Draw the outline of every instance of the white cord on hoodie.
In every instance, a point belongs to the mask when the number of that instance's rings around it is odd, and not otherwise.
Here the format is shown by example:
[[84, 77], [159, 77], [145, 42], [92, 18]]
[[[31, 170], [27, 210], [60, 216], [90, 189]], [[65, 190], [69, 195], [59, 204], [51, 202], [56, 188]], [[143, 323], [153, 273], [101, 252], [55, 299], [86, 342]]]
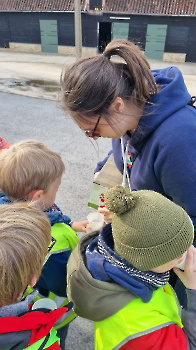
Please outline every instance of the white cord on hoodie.
[[127, 141], [126, 147], [124, 152], [124, 148], [123, 137], [121, 137], [121, 146], [123, 161], [123, 179], [122, 186], [125, 187], [126, 185], [126, 179], [127, 177], [128, 185], [131, 193], [131, 188], [130, 179], [127, 168], [128, 151], [128, 147], [129, 143]]

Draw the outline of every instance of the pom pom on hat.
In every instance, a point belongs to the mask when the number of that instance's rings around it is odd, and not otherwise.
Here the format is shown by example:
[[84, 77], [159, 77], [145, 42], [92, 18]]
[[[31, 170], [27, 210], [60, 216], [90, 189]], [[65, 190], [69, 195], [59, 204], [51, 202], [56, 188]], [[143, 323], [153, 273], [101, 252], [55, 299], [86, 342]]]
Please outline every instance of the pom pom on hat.
[[194, 227], [187, 213], [180, 207], [162, 195], [153, 191], [146, 190], [136, 191], [130, 193], [128, 189], [118, 185], [111, 189], [105, 193], [105, 204], [106, 208], [115, 213], [112, 220], [112, 232], [114, 240], [114, 250], [123, 258], [129, 262], [138, 269], [142, 271], [147, 271], [173, 260], [177, 258], [187, 250], [193, 242], [194, 234]]
[[123, 186], [119, 185], [118, 185], [106, 192], [105, 197], [104, 195], [105, 201], [105, 205], [107, 209], [117, 214], [121, 214], [124, 213], [135, 206], [135, 201], [133, 197], [128, 188], [124, 188]]

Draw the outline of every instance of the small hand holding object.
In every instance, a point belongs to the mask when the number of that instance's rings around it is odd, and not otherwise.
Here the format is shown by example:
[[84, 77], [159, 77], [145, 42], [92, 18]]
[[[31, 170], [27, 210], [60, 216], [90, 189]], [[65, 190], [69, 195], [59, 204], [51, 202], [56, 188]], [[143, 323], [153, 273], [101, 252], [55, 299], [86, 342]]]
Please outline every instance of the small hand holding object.
[[85, 221], [76, 222], [72, 222], [71, 226], [74, 231], [79, 232], [83, 232], [87, 233], [86, 230], [87, 230], [87, 226], [89, 223], [89, 221], [87, 220], [83, 220]]
[[174, 271], [181, 280], [185, 286], [186, 288], [196, 290], [196, 248], [193, 246], [191, 246], [187, 251], [186, 261], [185, 262], [184, 271], [181, 271], [179, 268], [175, 267], [173, 269]]
[[86, 230], [86, 234], [88, 234], [92, 232], [92, 230], [89, 224], [87, 224]]
[[112, 220], [114, 213], [110, 211], [105, 207], [102, 207], [102, 206], [98, 208], [99, 213], [103, 214], [104, 220], [106, 223], [110, 223]]
[[[91, 232], [99, 230], [103, 227], [104, 223], [103, 215], [102, 215], [97, 211], [93, 211], [95, 212], [91, 212], [87, 217], [88, 221], [89, 221], [89, 225], [91, 229]], [[88, 231], [87, 233], [89, 233]]]

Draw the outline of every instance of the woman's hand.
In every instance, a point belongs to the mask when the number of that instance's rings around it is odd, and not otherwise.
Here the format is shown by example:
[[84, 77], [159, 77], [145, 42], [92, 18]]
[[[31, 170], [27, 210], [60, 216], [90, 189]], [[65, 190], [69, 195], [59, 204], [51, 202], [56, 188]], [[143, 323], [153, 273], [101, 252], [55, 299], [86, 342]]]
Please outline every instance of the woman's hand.
[[196, 248], [193, 246], [192, 246], [187, 250], [187, 254], [185, 263], [184, 272], [176, 267], [173, 268], [174, 271], [181, 280], [185, 286], [186, 288], [196, 290]]
[[114, 213], [110, 211], [105, 207], [99, 207], [98, 210], [100, 213], [104, 215], [104, 220], [106, 223], [110, 223], [112, 220]]
[[94, 179], [95, 181], [99, 173], [99, 171], [95, 173], [94, 174]]

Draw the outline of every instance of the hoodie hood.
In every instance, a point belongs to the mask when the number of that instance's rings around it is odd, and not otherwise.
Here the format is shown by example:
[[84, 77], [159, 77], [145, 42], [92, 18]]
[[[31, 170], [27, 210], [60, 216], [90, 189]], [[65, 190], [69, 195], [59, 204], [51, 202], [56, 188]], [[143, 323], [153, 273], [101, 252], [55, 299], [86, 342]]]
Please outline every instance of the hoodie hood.
[[101, 321], [113, 315], [137, 297], [122, 286], [112, 281], [108, 283], [93, 278], [86, 266], [86, 256], [85, 254], [87, 246], [99, 235], [99, 231], [86, 235], [80, 239], [76, 247], [70, 256], [67, 267], [67, 272], [68, 280], [67, 291], [68, 299], [74, 302], [74, 310], [78, 316], [80, 316], [96, 322]]
[[45, 211], [46, 216], [47, 216], [50, 221], [51, 225], [52, 226], [57, 223], [64, 223], [70, 226], [71, 228], [71, 220], [68, 216], [64, 215], [58, 206], [54, 203], [49, 209]]
[[[68, 216], [64, 215], [63, 214], [59, 207], [54, 203], [51, 207], [46, 210], [45, 213], [49, 220], [51, 225], [52, 226], [57, 223], [64, 223], [70, 226], [71, 228], [71, 220]], [[10, 204], [12, 203], [8, 197], [2, 192], [0, 192], [0, 205], [5, 204]]]
[[[131, 145], [133, 146], [140, 141], [144, 140], [162, 123], [173, 114], [185, 106], [191, 101], [191, 97], [187, 90], [181, 71], [175, 67], [169, 67], [159, 70], [153, 70], [152, 74], [154, 77], [157, 86], [161, 90], [149, 100], [146, 104], [144, 110], [143, 115], [140, 120], [138, 126], [131, 139]], [[156, 116], [155, 118], [151, 118], [154, 113]]]
[[34, 291], [28, 295], [20, 302], [15, 303], [0, 307], [0, 317], [14, 316], [18, 316], [28, 311], [29, 307], [29, 304], [33, 303], [33, 299], [38, 295], [38, 291], [36, 290]]
[[[124, 135], [124, 144], [128, 142], [131, 147], [131, 151], [129, 150], [133, 162], [144, 145], [151, 136], [153, 132], [157, 130], [157, 128], [169, 118], [178, 112], [190, 102], [192, 96], [188, 93], [181, 71], [176, 67], [168, 67], [160, 70], [152, 70], [151, 72], [160, 91], [149, 100], [146, 103], [143, 114], [135, 131], [132, 135], [128, 132]], [[122, 156], [118, 156], [120, 148], [119, 146], [120, 140], [113, 139], [112, 144], [115, 162], [118, 169], [123, 173]]]
[[11, 202], [9, 198], [2, 192], [0, 192], [0, 205], [5, 204], [11, 204]]

